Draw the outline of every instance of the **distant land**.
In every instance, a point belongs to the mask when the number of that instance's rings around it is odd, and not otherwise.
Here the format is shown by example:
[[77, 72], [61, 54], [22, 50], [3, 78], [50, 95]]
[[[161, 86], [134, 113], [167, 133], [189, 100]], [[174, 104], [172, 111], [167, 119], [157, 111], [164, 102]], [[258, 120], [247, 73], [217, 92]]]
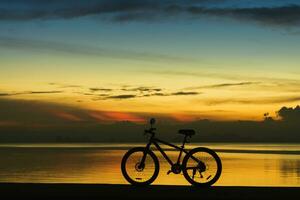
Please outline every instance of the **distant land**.
[[[86, 143], [84, 142], [93, 143], [99, 142], [108, 143], [143, 142], [147, 139], [143, 135], [144, 129], [148, 128], [149, 124], [144, 124], [125, 121], [110, 123], [101, 123], [93, 121], [64, 121], [45, 117], [40, 111], [32, 109], [30, 110], [21, 110], [14, 106], [6, 106], [0, 117], [0, 121], [18, 118], [17, 119], [23, 123], [17, 124], [0, 125], [0, 143]], [[300, 142], [300, 106], [292, 108], [284, 107], [277, 111], [278, 118], [274, 119], [265, 113], [264, 120], [260, 121], [247, 121], [243, 120], [237, 121], [215, 121], [206, 119], [189, 122], [170, 122], [158, 119], [155, 125], [157, 129], [157, 136], [162, 139], [172, 142], [182, 141], [182, 135], [177, 134], [178, 130], [184, 128], [196, 130], [196, 135], [192, 138], [191, 142], [238, 142], [261, 143], [266, 143], [270, 142], [277, 143], [296, 143]], [[30, 121], [26, 121], [29, 114], [31, 116]]]

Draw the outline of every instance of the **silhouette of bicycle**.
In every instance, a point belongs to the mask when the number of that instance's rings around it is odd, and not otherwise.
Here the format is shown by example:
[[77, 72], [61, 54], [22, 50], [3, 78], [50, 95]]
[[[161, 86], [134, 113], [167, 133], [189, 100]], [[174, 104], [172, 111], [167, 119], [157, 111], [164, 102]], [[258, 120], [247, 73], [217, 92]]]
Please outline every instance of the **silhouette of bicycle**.
[[[150, 136], [148, 143], [145, 147], [136, 147], [129, 150], [123, 157], [121, 165], [122, 174], [128, 182], [134, 185], [149, 185], [156, 179], [159, 173], [159, 161], [157, 157], [150, 148], [153, 143], [170, 165], [171, 169], [166, 173], [168, 174], [172, 173], [179, 174], [182, 172], [186, 180], [191, 184], [195, 186], [205, 187], [213, 185], [219, 178], [222, 170], [222, 166], [220, 158], [213, 150], [203, 147], [194, 148], [188, 152], [184, 147], [188, 137], [191, 138], [195, 133], [195, 131], [190, 129], [179, 130], [179, 134], [183, 134], [184, 136], [183, 142], [181, 147], [169, 143], [161, 140], [155, 137], [155, 132], [156, 128], [152, 128], [156, 120], [152, 118], [150, 121], [151, 126], [150, 129], [145, 130], [145, 134], [149, 134]], [[176, 163], [173, 163], [171, 159], [167, 155], [163, 149], [159, 145], [159, 143], [172, 147], [179, 151], [179, 155]], [[182, 153], [186, 154], [181, 162]]]

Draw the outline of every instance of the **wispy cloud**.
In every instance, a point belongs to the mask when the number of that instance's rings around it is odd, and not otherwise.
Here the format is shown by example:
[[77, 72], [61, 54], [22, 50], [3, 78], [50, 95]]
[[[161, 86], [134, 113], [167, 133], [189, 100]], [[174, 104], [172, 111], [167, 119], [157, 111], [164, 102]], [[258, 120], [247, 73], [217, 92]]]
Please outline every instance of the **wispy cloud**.
[[147, 94], [142, 95], [142, 97], [160, 96], [188, 96], [193, 95], [191, 96], [195, 95], [202, 94], [198, 92], [190, 92], [178, 91], [180, 92], [166, 93], [158, 92]]
[[52, 83], [47, 83], [52, 86], [56, 86], [60, 88], [79, 88], [84, 87], [80, 85], [68, 84], [57, 83], [51, 82]]
[[182, 91], [178, 92], [172, 93], [169, 95], [174, 96], [180, 96], [193, 95], [197, 95], [201, 93], [197, 92], [187, 92]]
[[108, 92], [113, 91], [113, 89], [107, 88], [90, 88], [88, 89], [92, 92], [100, 92], [98, 91], [104, 92]]
[[131, 99], [137, 97], [136, 95], [126, 94], [122, 95], [116, 95], [105, 97], [105, 99]]
[[23, 92], [18, 92], [4, 93], [0, 93], [0, 96], [4, 97], [11, 96], [24, 95], [28, 95], [43, 94], [53, 94], [62, 93], [65, 91], [25, 91]]
[[[41, 52], [42, 51], [46, 51], [71, 54], [90, 56], [105, 57], [113, 59], [139, 60], [144, 61], [149, 61], [153, 62], [154, 61], [161, 60], [173, 62], [177, 61], [180, 62], [193, 62], [195, 59], [175, 56], [164, 54], [159, 54], [148, 52], [141, 52], [129, 51], [117, 49], [113, 49], [103, 48], [95, 46], [91, 46], [75, 44], [59, 42], [49, 41], [34, 40], [17, 38], [7, 37], [0, 37], [0, 47], [5, 48], [13, 48], [19, 50], [28, 50]], [[57, 83], [49, 83], [54, 85]]]
[[[215, 70], [215, 72], [203, 71], [194, 71], [186, 72], [188, 71], [170, 70], [144, 70], [138, 72], [142, 73], [160, 75], [162, 75], [172, 77], [197, 77], [197, 78], [201, 77], [219, 79], [227, 80], [231, 81], [250, 82], [257, 82], [257, 84], [261, 84], [263, 82], [272, 82], [277, 84], [280, 83], [282, 84], [299, 85], [300, 81], [300, 79], [282, 78], [283, 77], [269, 76], [267, 75], [263, 76], [247, 74], [239, 73], [228, 73], [220, 71]], [[251, 80], [249, 81], [243, 81], [245, 80]]]
[[145, 94], [142, 95], [142, 97], [146, 97], [155, 96], [169, 96], [169, 94], [168, 93], [156, 92], [155, 93]]
[[0, 93], [0, 97], [2, 96], [6, 97], [4, 96], [10, 96], [10, 94], [8, 93]]
[[285, 5], [287, 6], [273, 7], [255, 7], [233, 8], [209, 8], [209, 9], [201, 7], [193, 6], [188, 8], [188, 12], [194, 15], [208, 15], [222, 17], [229, 17], [241, 21], [252, 21], [257, 22], [264, 25], [271, 26], [278, 26], [295, 27], [300, 24], [300, 5]]
[[[70, 2], [67, 0], [37, 1], [27, 0], [29, 1], [17, 0], [14, 1], [14, 6], [12, 6], [5, 0], [0, 3], [1, 12], [0, 20], [17, 20], [21, 21], [32, 20], [66, 19], [90, 16], [102, 16], [107, 19], [114, 21], [133, 20], [147, 19], [148, 16], [152, 19], [170, 15], [171, 13], [178, 14], [186, 9], [185, 7], [203, 3], [204, 2], [210, 2], [207, 0], [194, 1], [190, 0], [184, 1], [180, 0], [166, 1], [154, 0], [150, 1], [136, 0], [103, 0], [99, 1], [95, 0], [90, 0], [88, 5], [85, 0], [78, 0], [70, 6]], [[211, 2], [215, 2], [215, 0], [210, 0]], [[143, 12], [145, 17], [142, 16]]]
[[85, 121], [85, 119], [83, 119], [79, 116], [75, 114], [70, 113], [63, 111], [52, 111], [53, 114], [62, 119], [67, 121], [78, 122]]
[[95, 99], [96, 100], [114, 99], [129, 99], [145, 97], [153, 97], [157, 96], [161, 97], [176, 96], [185, 96], [198, 95], [202, 93], [196, 92], [188, 92], [180, 91], [178, 92], [169, 93], [165, 92], [158, 92], [142, 94], [129, 94], [115, 95], [104, 97], [105, 98]]
[[111, 20], [118, 21], [131, 21], [168, 20], [176, 18], [176, 17], [188, 19], [197, 19], [206, 18], [210, 16], [215, 17], [219, 17], [220, 19], [225, 17], [234, 19], [238, 21], [252, 21], [265, 26], [288, 27], [297, 27], [300, 23], [300, 5], [287, 5], [276, 7], [277, 6], [263, 7], [210, 7], [206, 7], [202, 5], [198, 5], [197, 3], [191, 4], [172, 4], [167, 5], [161, 5], [155, 10], [148, 11], [144, 13], [136, 11], [135, 12], [131, 11], [123, 12], [114, 16]]
[[181, 77], [181, 76], [200, 77], [208, 77], [224, 79], [233, 80], [239, 80], [245, 77], [241, 77], [241, 75], [235, 75], [226, 73], [218, 72], [213, 72], [197, 71], [193, 71], [187, 72], [189, 71], [170, 70], [144, 70], [139, 72], [144, 73], [146, 73], [159, 75], [172, 76], [177, 76]]
[[91, 0], [88, 4], [83, 0], [78, 0], [70, 7], [70, 2], [65, 0], [43, 1], [27, 1], [15, 0], [14, 6], [10, 6], [8, 2], [4, 1], [0, 4], [0, 20], [16, 20], [20, 21], [35, 20], [64, 19], [72, 19], [80, 17], [99, 17], [105, 20], [121, 22], [126, 21], [157, 21], [175, 19], [179, 18], [190, 19], [195, 19], [204, 18], [208, 16], [220, 17], [221, 18], [226, 17], [241, 21], [250, 21], [269, 26], [276, 26], [297, 27], [300, 23], [300, 4], [291, 4], [287, 1], [279, 5], [277, 4], [258, 4], [259, 1], [254, 0], [248, 4], [242, 2], [231, 0], [212, 1], [204, 0], [198, 1], [190, 0], [184, 1], [180, 0], [168, 1], [152, 0], [154, 1], [131, 0], [97, 1]]
[[189, 87], [185, 89], [200, 89], [215, 88], [222, 88], [227, 87], [238, 86], [242, 86], [253, 85], [258, 84], [261, 82], [256, 82], [247, 81], [243, 82], [233, 83], [228, 83], [216, 84], [208, 85], [193, 87]]
[[[189, 96], [202, 94], [200, 92], [190, 91], [183, 91], [183, 90], [172, 92], [169, 91], [161, 88], [156, 87], [142, 86], [123, 86], [114, 88], [100, 87], [88, 87], [86, 88], [81, 86], [82, 91], [74, 91], [73, 93], [82, 95], [87, 96], [91, 96], [92, 100], [99, 101], [97, 100], [117, 99], [121, 100], [137, 98], [144, 97], [148, 97], [159, 96], [163, 97], [172, 96]], [[21, 93], [12, 94], [4, 93], [0, 93], [0, 96], [16, 95], [21, 94], [26, 94], [23, 92]], [[33, 94], [50, 92], [51, 91], [34, 91]], [[67, 87], [68, 85], [61, 84], [57, 83], [53, 84], [50, 85], [58, 85], [62, 87]], [[186, 90], [190, 90], [188, 89], [183, 89]], [[51, 92], [56, 92], [57, 91], [53, 91]]]
[[22, 93], [24, 94], [52, 94], [63, 93], [63, 91], [31, 91], [27, 92]]
[[145, 122], [146, 120], [145, 116], [142, 116], [139, 114], [127, 112], [119, 112], [111, 111], [107, 112], [95, 111], [89, 111], [89, 115], [95, 119], [101, 121], [99, 122], [112, 121], [126, 121], [141, 122]]
[[123, 91], [130, 91], [145, 92], [159, 92], [163, 90], [161, 88], [147, 87], [139, 87], [129, 88], [125, 87], [127, 88], [122, 88]]
[[[248, 98], [238, 98], [214, 99], [210, 99], [205, 101], [206, 104], [209, 105], [228, 104], [276, 104], [287, 103], [300, 102], [300, 96], [276, 96], [272, 97], [266, 97]], [[203, 102], [203, 100], [200, 101]]]

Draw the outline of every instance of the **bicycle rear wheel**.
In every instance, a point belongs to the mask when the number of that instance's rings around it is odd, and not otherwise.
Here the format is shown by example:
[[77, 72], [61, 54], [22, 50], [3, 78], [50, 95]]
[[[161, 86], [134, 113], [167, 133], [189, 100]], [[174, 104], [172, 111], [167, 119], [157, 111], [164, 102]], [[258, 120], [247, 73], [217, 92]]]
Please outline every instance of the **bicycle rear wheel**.
[[196, 186], [205, 187], [213, 185], [219, 178], [221, 174], [222, 168], [221, 160], [220, 159], [218, 155], [212, 150], [207, 148], [201, 147], [193, 149], [184, 157], [182, 165], [183, 165], [183, 174], [187, 181], [193, 185]]
[[[130, 149], [125, 155], [124, 155], [121, 163], [121, 167], [122, 173], [124, 177], [127, 181], [133, 185], [148, 185], [152, 183], [157, 177], [159, 172], [159, 162], [157, 158], [153, 152], [142, 147], [138, 147]], [[142, 163], [142, 159], [144, 155], [144, 153], [146, 157], [144, 163]]]

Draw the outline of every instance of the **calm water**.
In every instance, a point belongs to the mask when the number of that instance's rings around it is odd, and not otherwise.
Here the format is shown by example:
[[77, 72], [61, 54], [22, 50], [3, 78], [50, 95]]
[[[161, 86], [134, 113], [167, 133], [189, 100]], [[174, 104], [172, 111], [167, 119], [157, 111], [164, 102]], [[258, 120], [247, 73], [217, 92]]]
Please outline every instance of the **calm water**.
[[[34, 182], [87, 183], [126, 183], [120, 171], [120, 165], [121, 159], [128, 148], [135, 146], [141, 146], [141, 144], [74, 144], [70, 145], [66, 144], [30, 144], [6, 145], [2, 144], [0, 147], [0, 182]], [[195, 144], [188, 147], [191, 148], [198, 146], [205, 146], [217, 150], [218, 153], [222, 160], [223, 170], [221, 177], [215, 185], [250, 186], [300, 186], [300, 144]], [[159, 156], [161, 161], [161, 167], [159, 177], [153, 184], [166, 184], [189, 185], [182, 175], [167, 174], [169, 167], [168, 163]], [[170, 150], [166, 152], [175, 160], [178, 153]]]

